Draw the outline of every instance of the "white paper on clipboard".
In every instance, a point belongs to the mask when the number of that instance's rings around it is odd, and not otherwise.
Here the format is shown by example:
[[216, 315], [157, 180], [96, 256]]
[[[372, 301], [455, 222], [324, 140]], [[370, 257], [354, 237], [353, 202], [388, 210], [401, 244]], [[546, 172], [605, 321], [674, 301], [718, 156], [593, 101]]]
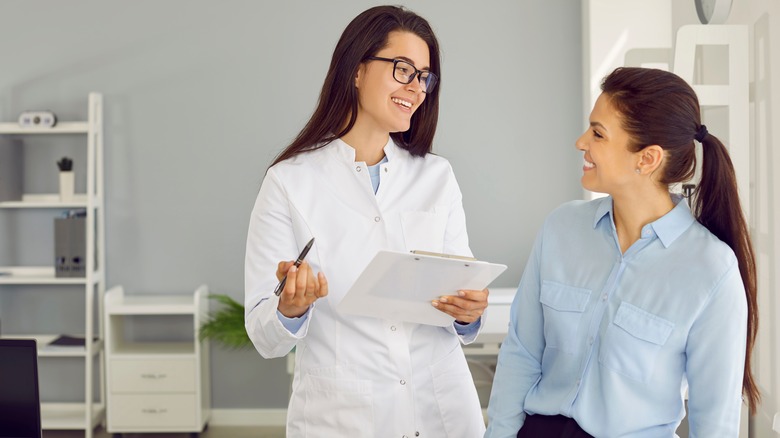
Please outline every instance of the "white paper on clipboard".
[[445, 295], [456, 295], [459, 289], [483, 290], [506, 269], [506, 265], [444, 257], [389, 251], [379, 251], [364, 270], [344, 297], [337, 306], [338, 310], [344, 313], [440, 326], [450, 326], [455, 319], [432, 306], [431, 301]]

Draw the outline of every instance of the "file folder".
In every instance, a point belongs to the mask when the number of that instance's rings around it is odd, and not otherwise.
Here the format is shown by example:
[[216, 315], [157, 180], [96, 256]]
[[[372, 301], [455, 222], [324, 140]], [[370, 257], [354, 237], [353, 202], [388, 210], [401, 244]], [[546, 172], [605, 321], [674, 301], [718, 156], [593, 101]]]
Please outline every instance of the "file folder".
[[55, 246], [54, 250], [55, 262], [55, 276], [59, 278], [64, 277], [85, 277], [86, 273], [86, 217], [55, 218]]
[[443, 255], [431, 255], [389, 251], [379, 251], [335, 308], [343, 313], [440, 326], [450, 326], [455, 319], [432, 306], [430, 302], [444, 295], [456, 295], [459, 289], [483, 290], [508, 267], [504, 265]]

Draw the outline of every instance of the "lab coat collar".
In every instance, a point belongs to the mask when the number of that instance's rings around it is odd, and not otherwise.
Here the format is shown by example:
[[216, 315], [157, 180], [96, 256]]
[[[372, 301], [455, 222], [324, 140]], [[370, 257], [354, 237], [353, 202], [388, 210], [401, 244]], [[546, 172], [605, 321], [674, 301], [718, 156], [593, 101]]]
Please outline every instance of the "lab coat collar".
[[[652, 223], [648, 224], [659, 238], [666, 249], [681, 235], [688, 229], [695, 219], [692, 214], [686, 200], [680, 194], [670, 194], [672, 200], [675, 206], [672, 210]], [[604, 217], [613, 215], [613, 204], [611, 196], [607, 196], [599, 200], [599, 204], [596, 210], [593, 226], [595, 228]], [[612, 225], [615, 221], [610, 221]]]
[[[328, 149], [332, 150], [338, 160], [350, 164], [355, 163], [356, 150], [339, 138], [333, 141]], [[392, 161], [396, 157], [400, 156], [399, 151], [400, 148], [395, 144], [391, 137], [388, 137], [388, 141], [383, 149], [388, 161]]]

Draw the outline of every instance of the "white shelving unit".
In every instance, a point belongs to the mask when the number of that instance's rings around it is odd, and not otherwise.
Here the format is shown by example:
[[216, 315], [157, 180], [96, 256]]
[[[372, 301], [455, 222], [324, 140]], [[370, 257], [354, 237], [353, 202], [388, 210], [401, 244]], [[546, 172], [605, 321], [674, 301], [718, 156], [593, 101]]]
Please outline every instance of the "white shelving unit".
[[[0, 123], [0, 136], [22, 144], [22, 148], [33, 147], [31, 136], [82, 135], [86, 137], [87, 154], [86, 191], [65, 202], [59, 201], [59, 194], [22, 194], [19, 199], [4, 200], [0, 205], [0, 214], [7, 214], [8, 210], [19, 209], [40, 209], [57, 210], [86, 209], [86, 275], [79, 278], [59, 278], [55, 276], [53, 251], [50, 266], [0, 266], [0, 294], [4, 286], [11, 285], [24, 286], [45, 285], [47, 289], [55, 290], [60, 286], [83, 286], [85, 312], [83, 333], [69, 333], [91, 341], [80, 347], [53, 347], [46, 345], [60, 334], [14, 334], [12, 327], [2, 326], [5, 337], [36, 339], [39, 347], [38, 354], [40, 358], [77, 358], [84, 361], [84, 393], [83, 402], [63, 403], [42, 401], [42, 429], [85, 430], [84, 438], [92, 438], [94, 428], [103, 421], [105, 412], [104, 391], [105, 382], [103, 352], [102, 299], [105, 288], [105, 244], [103, 170], [103, 137], [102, 94], [90, 93], [88, 97], [88, 120], [84, 122], [60, 122], [50, 128], [22, 128], [16, 123]], [[2, 234], [10, 231], [0, 229], [0, 242], [4, 241]], [[96, 398], [94, 385], [96, 379], [99, 386]], [[13, 167], [23, 163], [11, 163]]]
[[[198, 338], [199, 328], [208, 311], [208, 288], [203, 284], [191, 294], [146, 294], [126, 295], [121, 285], [111, 288], [105, 295], [105, 308], [107, 383], [107, 429], [112, 434], [153, 432], [174, 433], [190, 433], [195, 436], [204, 429], [210, 417], [210, 384], [208, 342], [201, 343]], [[181, 339], [172, 334], [170, 339], [156, 335], [154, 340], [145, 338], [134, 331], [134, 327], [146, 325], [145, 318], [161, 318], [171, 320], [165, 324], [192, 324]]]

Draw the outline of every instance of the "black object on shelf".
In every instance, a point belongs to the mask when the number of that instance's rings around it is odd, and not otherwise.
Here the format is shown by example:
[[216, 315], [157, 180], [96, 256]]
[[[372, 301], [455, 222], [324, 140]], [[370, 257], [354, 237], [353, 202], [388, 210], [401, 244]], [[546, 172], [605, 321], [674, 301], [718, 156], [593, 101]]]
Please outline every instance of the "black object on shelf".
[[57, 161], [57, 165], [60, 171], [62, 172], [67, 171], [71, 171], [73, 167], [73, 160], [68, 157], [64, 157]]
[[[85, 346], [85, 338], [76, 336], [64, 335], [60, 335], [48, 344], [46, 345], [55, 346]], [[94, 338], [95, 342], [98, 338]]]

